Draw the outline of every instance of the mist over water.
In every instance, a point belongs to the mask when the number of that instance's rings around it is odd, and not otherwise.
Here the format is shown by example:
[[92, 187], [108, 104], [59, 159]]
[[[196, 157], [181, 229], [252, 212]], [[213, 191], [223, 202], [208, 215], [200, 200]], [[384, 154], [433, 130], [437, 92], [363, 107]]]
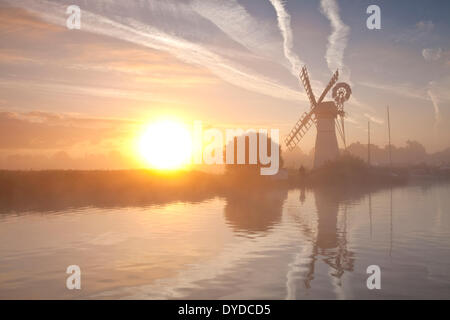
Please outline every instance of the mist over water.
[[[0, 298], [7, 299], [19, 298], [94, 299], [110, 298], [167, 299], [179, 298], [236, 299], [311, 299], [450, 298], [450, 184], [412, 185], [369, 192], [329, 189], [303, 190], [299, 189], [241, 190], [235, 193], [212, 194], [197, 200], [147, 204], [118, 198], [116, 204], [103, 205], [87, 202], [80, 206], [51, 205], [52, 199], [38, 210], [33, 210], [28, 206], [0, 205]], [[79, 264], [82, 274], [82, 290], [67, 290], [65, 286], [67, 265]], [[368, 265], [378, 265], [381, 269], [381, 290], [369, 290], [366, 286]]]

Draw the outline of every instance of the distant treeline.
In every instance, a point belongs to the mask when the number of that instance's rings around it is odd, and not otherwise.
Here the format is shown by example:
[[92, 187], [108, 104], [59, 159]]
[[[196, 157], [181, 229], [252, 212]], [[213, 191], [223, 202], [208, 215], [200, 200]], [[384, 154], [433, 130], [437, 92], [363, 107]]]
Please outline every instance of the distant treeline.
[[[398, 167], [413, 166], [421, 164], [431, 165], [435, 166], [450, 165], [450, 148], [434, 153], [428, 153], [423, 145], [416, 141], [407, 141], [405, 147], [400, 147], [392, 145], [389, 153], [389, 145], [382, 147], [372, 144], [370, 146], [371, 165], [382, 166], [390, 163], [390, 152], [393, 165]], [[288, 153], [284, 155], [286, 166], [295, 168], [302, 164], [306, 167], [310, 168], [312, 166], [314, 155], [314, 150], [307, 154], [297, 148], [294, 152]], [[368, 145], [360, 142], [356, 142], [347, 146], [346, 152], [367, 162], [368, 156]], [[343, 149], [340, 153], [344, 153]]]
[[177, 172], [172, 174], [149, 170], [85, 171], [64, 170], [46, 171], [0, 171], [0, 212], [35, 210], [56, 211], [64, 208], [94, 206], [98, 207], [133, 206], [142, 206], [167, 203], [176, 201], [191, 202], [199, 202], [216, 197], [238, 200], [242, 204], [244, 199], [263, 199], [269, 197], [270, 192], [295, 188], [304, 188], [328, 186], [334, 186], [339, 188], [352, 186], [360, 188], [372, 185], [377, 187], [397, 184], [405, 182], [403, 175], [382, 169], [369, 168], [362, 160], [349, 156], [344, 156], [339, 159], [326, 165], [318, 170], [299, 172], [292, 169], [287, 176], [285, 171], [278, 176], [262, 176], [252, 168], [246, 170], [241, 167], [236, 168], [237, 172], [230, 168], [222, 176], [195, 171]]

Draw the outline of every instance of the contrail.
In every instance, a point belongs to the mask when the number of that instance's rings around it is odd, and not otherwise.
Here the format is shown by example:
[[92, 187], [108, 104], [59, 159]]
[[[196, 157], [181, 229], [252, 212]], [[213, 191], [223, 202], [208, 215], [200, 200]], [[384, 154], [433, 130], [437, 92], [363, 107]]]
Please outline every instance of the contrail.
[[269, 0], [276, 11], [279, 29], [283, 37], [283, 46], [284, 54], [287, 59], [291, 65], [291, 73], [297, 78], [299, 71], [301, 67], [304, 63], [300, 59], [293, 51], [293, 38], [291, 26], [291, 18], [289, 14], [284, 7], [284, 3], [280, 0]]
[[344, 52], [347, 45], [350, 28], [344, 24], [340, 17], [339, 12], [339, 6], [335, 0], [321, 0], [321, 10], [323, 14], [327, 17], [330, 22], [332, 28], [332, 32], [328, 38], [328, 42], [326, 54], [325, 56], [329, 69], [334, 72], [337, 68], [338, 69], [345, 72], [345, 67], [343, 62]]
[[[437, 96], [433, 93], [431, 89], [429, 89], [428, 88], [427, 93], [433, 105], [435, 118], [434, 129], [437, 130], [437, 126], [438, 126], [441, 120], [441, 116], [440, 109]], [[432, 85], [432, 83], [429, 84]]]
[[261, 56], [266, 57], [278, 62], [282, 60], [282, 53], [280, 50], [282, 43], [278, 36], [278, 29], [274, 26], [254, 17], [241, 5], [235, 0], [224, 1], [222, 0], [191, 0], [190, 5], [194, 11], [215, 25], [229, 37], [242, 45], [248, 50]]
[[375, 116], [368, 113], [364, 113], [364, 116], [369, 120], [374, 123], [378, 124], [379, 125], [383, 125], [384, 123], [385, 122], [381, 119]]
[[[116, 13], [106, 16], [89, 11], [87, 4], [83, 8], [82, 30], [111, 37], [169, 53], [184, 62], [204, 67], [223, 80], [236, 86], [268, 96], [295, 101], [306, 101], [306, 97], [299, 92], [267, 78], [225, 58], [221, 55], [209, 49], [200, 43], [196, 43], [164, 31], [159, 28], [126, 16], [120, 16]], [[6, 0], [13, 6], [21, 7], [36, 14], [48, 22], [64, 26], [66, 22], [65, 6], [54, 1], [36, 0], [18, 0], [14, 1]], [[107, 4], [114, 4], [117, 2], [111, 1]]]

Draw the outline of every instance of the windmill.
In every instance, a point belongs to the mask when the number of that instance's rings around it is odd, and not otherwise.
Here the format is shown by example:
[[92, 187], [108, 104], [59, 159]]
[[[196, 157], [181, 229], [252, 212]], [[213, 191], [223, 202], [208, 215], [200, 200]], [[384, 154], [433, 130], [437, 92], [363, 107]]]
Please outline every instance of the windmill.
[[[315, 145], [314, 168], [316, 168], [328, 161], [338, 157], [339, 151], [336, 133], [336, 127], [346, 147], [344, 125], [344, 102], [350, 98], [351, 92], [350, 86], [346, 83], [336, 83], [340, 74], [338, 70], [334, 73], [328, 84], [317, 101], [311, 87], [308, 72], [305, 65], [301, 70], [300, 77], [310, 102], [310, 110], [302, 115], [289, 134], [285, 139], [286, 145], [291, 152], [308, 131], [314, 123], [317, 129], [317, 133]], [[332, 87], [332, 97], [334, 101], [323, 101], [323, 100]]]

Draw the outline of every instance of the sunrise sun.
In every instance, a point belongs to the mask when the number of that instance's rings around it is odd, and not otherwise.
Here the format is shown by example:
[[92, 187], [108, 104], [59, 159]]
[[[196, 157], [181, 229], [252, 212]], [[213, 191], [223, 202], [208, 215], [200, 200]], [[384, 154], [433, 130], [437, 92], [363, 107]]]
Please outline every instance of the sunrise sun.
[[192, 146], [191, 133], [182, 123], [174, 120], [161, 120], [150, 124], [146, 127], [139, 139], [138, 146], [139, 153], [149, 167], [161, 170], [173, 170], [182, 168], [186, 166], [190, 163]]

